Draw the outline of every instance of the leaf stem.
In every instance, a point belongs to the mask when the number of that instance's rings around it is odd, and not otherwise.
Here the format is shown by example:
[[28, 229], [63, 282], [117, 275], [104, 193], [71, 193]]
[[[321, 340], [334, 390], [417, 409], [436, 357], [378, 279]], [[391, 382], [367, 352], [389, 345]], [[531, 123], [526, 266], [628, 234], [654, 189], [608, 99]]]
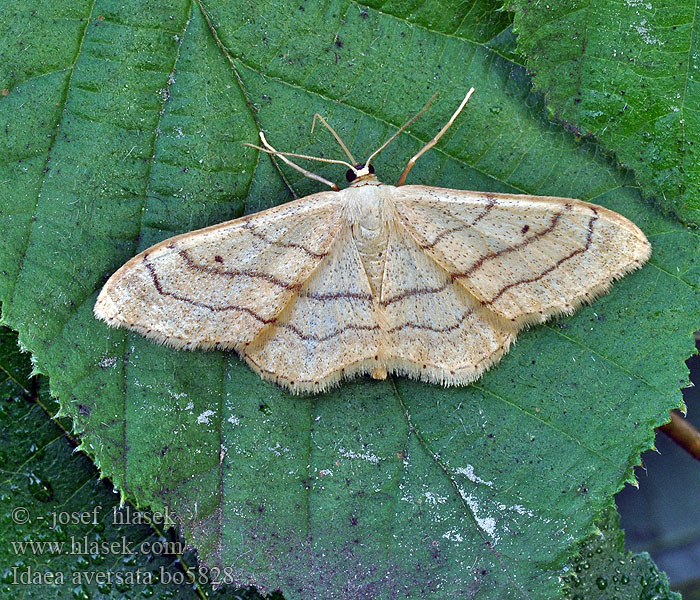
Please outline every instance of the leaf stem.
[[675, 442], [691, 456], [700, 462], [700, 432], [690, 423], [675, 409], [670, 412], [670, 422], [657, 428], [662, 431]]

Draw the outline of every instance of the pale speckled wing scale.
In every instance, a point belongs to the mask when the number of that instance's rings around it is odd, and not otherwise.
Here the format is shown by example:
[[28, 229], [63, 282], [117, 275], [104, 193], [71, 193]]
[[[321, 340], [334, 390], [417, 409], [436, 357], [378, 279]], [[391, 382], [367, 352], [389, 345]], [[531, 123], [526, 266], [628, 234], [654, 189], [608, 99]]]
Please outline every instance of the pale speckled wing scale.
[[327, 255], [343, 223], [335, 192], [323, 192], [257, 214], [171, 238], [150, 248], [131, 259], [112, 276], [99, 295], [93, 312], [110, 325], [127, 327], [159, 342], [178, 348], [242, 348], [275, 320], [280, 312], [301, 289], [308, 277]]
[[280, 315], [253, 342], [242, 349], [243, 356], [254, 369], [264, 377], [296, 391], [319, 391], [355, 373], [372, 371], [376, 367], [381, 333], [374, 300], [368, 279], [352, 237], [350, 226], [345, 226], [338, 235], [329, 254]]
[[515, 337], [511, 323], [497, 319], [430, 257], [399, 223], [394, 223], [389, 238], [380, 305], [386, 321], [386, 352], [388, 367], [391, 371], [443, 384], [458, 384], [474, 380], [506, 351]]
[[555, 314], [568, 313], [607, 290], [612, 281], [641, 266], [650, 256], [651, 248], [643, 233], [629, 220], [614, 212], [599, 206], [573, 199], [475, 192], [409, 185], [397, 188], [393, 196], [399, 221], [417, 242], [420, 249], [444, 269], [449, 284], [458, 282], [485, 308], [519, 328], [529, 323], [540, 322]]

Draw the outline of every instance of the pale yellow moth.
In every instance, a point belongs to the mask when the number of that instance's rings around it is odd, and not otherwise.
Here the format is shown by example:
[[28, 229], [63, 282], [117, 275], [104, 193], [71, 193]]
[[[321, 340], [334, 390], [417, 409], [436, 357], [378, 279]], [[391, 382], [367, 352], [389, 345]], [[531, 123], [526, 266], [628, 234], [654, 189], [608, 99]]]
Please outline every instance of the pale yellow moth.
[[390, 373], [445, 385], [463, 385], [474, 381], [507, 351], [521, 328], [569, 312], [606, 291], [614, 280], [641, 266], [650, 257], [650, 245], [642, 232], [628, 219], [605, 208], [576, 199], [468, 191], [402, 184], [416, 159], [435, 144], [459, 114], [474, 90], [470, 90], [445, 127], [408, 163], [396, 186], [383, 184], [376, 178], [370, 161], [425, 109], [405, 125], [362, 164], [358, 164], [337, 135], [330, 129], [352, 162], [322, 160], [348, 165], [349, 188], [341, 190], [331, 182], [296, 165], [288, 157], [314, 158], [274, 150], [261, 132], [262, 150], [278, 157], [301, 172], [333, 188], [258, 213], [167, 239], [132, 258], [109, 279], [98, 297], [93, 313], [110, 325], [125, 327], [177, 349], [233, 349], [262, 377], [297, 393], [322, 391], [346, 378], [369, 373], [378, 380]]

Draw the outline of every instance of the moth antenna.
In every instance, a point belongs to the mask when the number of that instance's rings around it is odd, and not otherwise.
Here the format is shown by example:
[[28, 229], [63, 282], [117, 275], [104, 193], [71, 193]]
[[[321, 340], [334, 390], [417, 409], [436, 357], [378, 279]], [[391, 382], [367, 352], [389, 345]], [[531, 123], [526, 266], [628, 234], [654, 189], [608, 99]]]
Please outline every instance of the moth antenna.
[[357, 162], [352, 155], [349, 150], [346, 146], [341, 138], [337, 133], [319, 113], [315, 113], [312, 122], [311, 132], [313, 134], [317, 118], [331, 133], [343, 150], [348, 158], [349, 158], [352, 164], [357, 164]]
[[326, 163], [341, 164], [349, 167], [353, 166], [344, 161], [335, 159], [330, 159], [308, 155], [290, 152], [273, 150], [271, 146], [266, 147], [262, 147], [245, 142], [241, 144], [267, 153], [273, 155], [302, 158]]
[[401, 133], [411, 124], [423, 114], [425, 113], [439, 92], [439, 91], [433, 95], [422, 109], [408, 121], [403, 125], [378, 149], [372, 153], [365, 163], [365, 167], [369, 167], [370, 162], [384, 149]]
[[427, 143], [420, 151], [409, 160], [400, 177], [396, 185], [397, 187], [403, 185], [409, 172], [419, 157], [436, 144], [453, 123], [464, 107], [475, 90], [473, 86], [468, 92], [455, 112], [445, 125], [432, 140]]
[[259, 147], [245, 142], [244, 145], [255, 148], [259, 150], [278, 157], [284, 162], [307, 177], [320, 182], [328, 186], [335, 191], [339, 191], [339, 186], [323, 177], [305, 169], [287, 158], [287, 156], [291, 156], [326, 162], [338, 163], [348, 165], [344, 161], [340, 161], [315, 157], [293, 153], [280, 152], [273, 148], [266, 139], [262, 130], [259, 136], [264, 147]]

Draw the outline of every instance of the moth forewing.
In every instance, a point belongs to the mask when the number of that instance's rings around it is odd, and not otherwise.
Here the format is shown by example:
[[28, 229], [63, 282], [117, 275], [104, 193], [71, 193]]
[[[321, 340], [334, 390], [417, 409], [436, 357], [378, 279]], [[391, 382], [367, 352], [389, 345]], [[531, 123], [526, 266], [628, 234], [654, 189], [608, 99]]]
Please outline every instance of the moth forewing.
[[461, 283], [484, 307], [520, 326], [528, 323], [541, 322], [553, 315], [572, 312], [583, 302], [590, 301], [608, 288], [612, 281], [641, 266], [650, 257], [651, 247], [641, 230], [625, 217], [598, 205], [566, 198], [473, 192], [420, 186], [397, 187], [397, 210], [403, 223], [419, 243], [420, 247], [446, 270], [451, 280]]

